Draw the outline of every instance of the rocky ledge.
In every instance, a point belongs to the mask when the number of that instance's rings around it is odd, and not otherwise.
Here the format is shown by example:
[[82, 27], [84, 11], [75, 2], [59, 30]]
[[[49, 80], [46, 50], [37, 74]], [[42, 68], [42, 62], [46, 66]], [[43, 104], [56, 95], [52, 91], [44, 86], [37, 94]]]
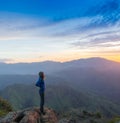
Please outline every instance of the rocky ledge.
[[29, 108], [24, 110], [13, 112], [8, 113], [8, 115], [1, 119], [0, 118], [0, 123], [56, 123], [58, 122], [56, 114], [53, 110], [49, 108], [45, 108], [45, 115], [41, 114], [40, 110], [38, 109], [40, 108]]

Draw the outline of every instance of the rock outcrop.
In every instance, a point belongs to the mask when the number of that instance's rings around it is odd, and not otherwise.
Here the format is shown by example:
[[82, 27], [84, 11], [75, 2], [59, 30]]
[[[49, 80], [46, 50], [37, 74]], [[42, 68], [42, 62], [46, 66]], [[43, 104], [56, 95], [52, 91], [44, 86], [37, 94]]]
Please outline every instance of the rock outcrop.
[[82, 111], [78, 111], [77, 113], [77, 109], [75, 112], [75, 110], [71, 112], [69, 112], [66, 114], [65, 114], [63, 118], [58, 121], [58, 123], [107, 123], [100, 113], [98, 112], [94, 113], [92, 112], [88, 112], [84, 110]]
[[29, 108], [24, 110], [13, 112], [8, 113], [8, 115], [1, 119], [0, 122], [1, 123], [57, 123], [57, 121], [58, 123], [56, 114], [52, 109], [48, 108], [45, 108], [45, 115], [41, 114], [40, 110], [38, 109], [40, 108]]

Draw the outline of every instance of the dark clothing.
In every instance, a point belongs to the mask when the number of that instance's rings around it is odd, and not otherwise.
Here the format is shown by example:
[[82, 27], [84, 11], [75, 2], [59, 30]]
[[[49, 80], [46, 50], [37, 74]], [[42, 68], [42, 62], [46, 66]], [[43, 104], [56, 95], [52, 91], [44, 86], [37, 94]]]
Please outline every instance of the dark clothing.
[[40, 103], [40, 110], [43, 114], [44, 110], [44, 93], [40, 93], [41, 102]]
[[45, 85], [44, 81], [40, 76], [37, 82], [36, 81], [36, 86], [40, 87], [40, 88], [39, 92], [42, 93], [44, 93], [45, 89]]
[[40, 110], [43, 114], [44, 110], [44, 99], [45, 85], [44, 81], [40, 76], [37, 82], [36, 81], [36, 86], [40, 87], [39, 93], [41, 101], [40, 104]]

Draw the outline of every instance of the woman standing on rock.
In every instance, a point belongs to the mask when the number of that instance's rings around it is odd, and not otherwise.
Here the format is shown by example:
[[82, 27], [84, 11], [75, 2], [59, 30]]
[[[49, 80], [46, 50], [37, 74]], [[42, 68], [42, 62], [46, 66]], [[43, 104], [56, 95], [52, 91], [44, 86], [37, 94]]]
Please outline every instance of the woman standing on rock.
[[42, 114], [45, 114], [44, 109], [44, 99], [45, 87], [44, 76], [45, 78], [44, 73], [45, 72], [39, 72], [39, 78], [37, 82], [36, 81], [36, 86], [40, 87], [39, 93], [40, 95], [41, 100], [40, 105], [40, 110]]

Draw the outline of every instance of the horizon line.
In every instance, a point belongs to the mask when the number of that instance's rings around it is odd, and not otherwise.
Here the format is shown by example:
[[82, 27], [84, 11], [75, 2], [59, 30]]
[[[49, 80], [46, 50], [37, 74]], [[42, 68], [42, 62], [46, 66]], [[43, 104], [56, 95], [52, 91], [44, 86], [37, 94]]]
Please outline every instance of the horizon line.
[[64, 61], [52, 60], [46, 60], [40, 61], [26, 62], [0, 62], [0, 64], [28, 64], [37, 63], [50, 62], [63, 63], [75, 61], [80, 60], [93, 59], [95, 58], [102, 59], [114, 62], [119, 63], [120, 63], [119, 61], [107, 58], [103, 57], [88, 57], [84, 58], [78, 58]]

